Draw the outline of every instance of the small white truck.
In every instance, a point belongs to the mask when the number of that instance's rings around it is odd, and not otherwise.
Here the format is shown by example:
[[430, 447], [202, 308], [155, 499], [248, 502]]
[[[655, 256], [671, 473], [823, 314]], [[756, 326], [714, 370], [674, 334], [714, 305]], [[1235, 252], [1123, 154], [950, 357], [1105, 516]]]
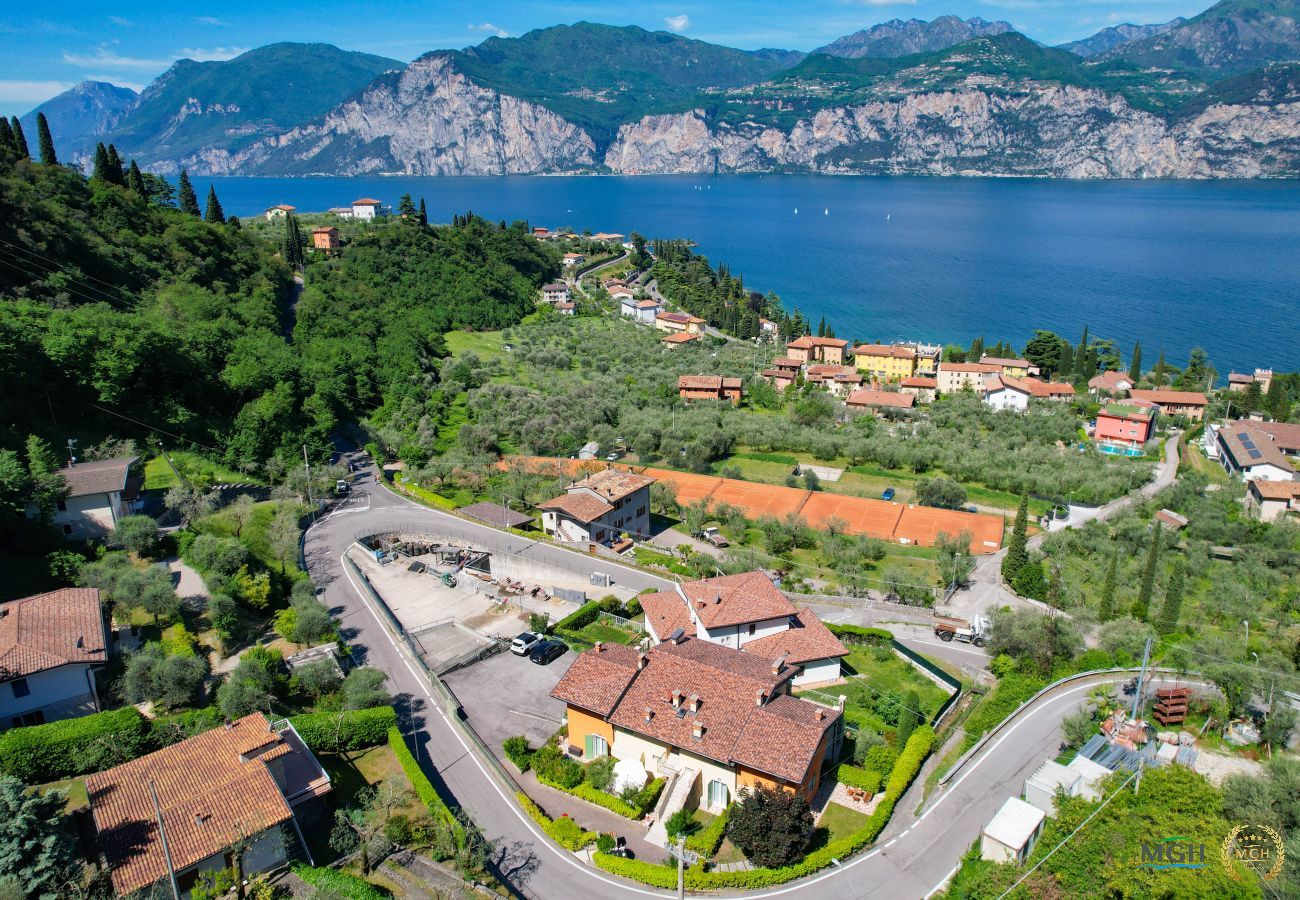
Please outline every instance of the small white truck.
[[982, 647], [986, 640], [990, 623], [986, 617], [977, 615], [972, 621], [953, 617], [936, 615], [934, 619], [934, 635], [943, 641], [948, 642], [955, 640], [970, 643], [977, 647]]

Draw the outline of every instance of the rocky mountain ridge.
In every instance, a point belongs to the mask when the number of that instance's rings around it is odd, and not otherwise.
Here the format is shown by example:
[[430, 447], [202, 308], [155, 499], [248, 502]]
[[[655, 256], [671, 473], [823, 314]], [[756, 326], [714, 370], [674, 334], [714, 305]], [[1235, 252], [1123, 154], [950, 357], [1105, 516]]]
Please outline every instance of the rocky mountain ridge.
[[912, 54], [946, 49], [975, 37], [1002, 34], [1013, 30], [1013, 25], [1004, 21], [990, 22], [979, 17], [963, 20], [953, 15], [944, 15], [928, 21], [913, 18], [908, 20], [894, 19], [845, 36], [812, 51], [812, 53], [849, 58], [890, 58]]
[[1108, 27], [1100, 30], [1087, 38], [1059, 45], [1059, 48], [1085, 58], [1089, 58], [1129, 43], [1160, 35], [1183, 24], [1187, 19], [1181, 17], [1177, 17], [1166, 23], [1138, 25], [1126, 23]]

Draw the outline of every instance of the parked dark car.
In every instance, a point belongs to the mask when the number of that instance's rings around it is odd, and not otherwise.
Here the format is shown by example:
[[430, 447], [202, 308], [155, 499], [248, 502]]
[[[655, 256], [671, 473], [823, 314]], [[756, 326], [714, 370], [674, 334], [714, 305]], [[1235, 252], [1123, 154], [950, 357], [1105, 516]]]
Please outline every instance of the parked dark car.
[[568, 648], [564, 642], [547, 640], [535, 646], [529, 655], [529, 659], [534, 663], [540, 665], [547, 665], [565, 653]]
[[888, 487], [882, 492], [881, 499], [885, 501], [892, 501], [895, 495], [895, 489], [892, 487]]

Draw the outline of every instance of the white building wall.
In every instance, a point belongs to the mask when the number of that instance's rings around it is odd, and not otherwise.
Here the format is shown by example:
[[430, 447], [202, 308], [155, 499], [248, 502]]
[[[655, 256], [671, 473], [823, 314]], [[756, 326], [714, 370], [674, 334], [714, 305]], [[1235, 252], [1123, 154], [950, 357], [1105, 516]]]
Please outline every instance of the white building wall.
[[356, 220], [373, 220], [376, 216], [377, 207], [370, 205], [365, 205], [355, 206], [352, 207], [352, 218]]
[[1028, 409], [1028, 396], [1016, 391], [1004, 389], [987, 392], [983, 398], [985, 405], [997, 410], [1012, 410], [1022, 412]]
[[793, 684], [798, 687], [806, 684], [821, 683], [837, 680], [841, 677], [841, 661], [838, 657], [829, 659], [812, 661], [802, 664], [803, 668], [800, 674], [793, 679]]
[[727, 787], [729, 798], [734, 798], [737, 791], [736, 773], [733, 768], [691, 753], [680, 750], [615, 727], [611, 755], [618, 760], [636, 760], [653, 776], [660, 777], [659, 767], [661, 760], [676, 769], [690, 768], [699, 772], [702, 803], [707, 802], [707, 785], [714, 780], [720, 781]]
[[1243, 477], [1248, 480], [1275, 481], [1290, 481], [1294, 479], [1294, 473], [1285, 470], [1269, 464], [1262, 464], [1249, 467], [1243, 471]]
[[783, 617], [756, 622], [753, 635], [749, 631], [749, 623], [727, 626], [710, 630], [703, 627], [698, 618], [697, 610], [692, 608], [692, 617], [696, 624], [698, 637], [714, 643], [733, 648], [740, 648], [750, 641], [780, 633], [789, 628], [789, 617]]
[[[0, 684], [0, 729], [11, 727], [13, 717], [26, 713], [85, 699], [93, 700], [92, 684], [89, 665], [68, 665], [38, 673], [25, 679], [30, 692], [26, 697], [15, 697], [12, 681]], [[47, 719], [56, 718], [47, 714]]]
[[65, 536], [75, 538], [91, 538], [100, 537], [112, 530], [124, 513], [121, 506], [120, 493], [115, 492], [88, 495], [66, 499], [64, 503], [65, 509], [55, 511], [54, 523]]

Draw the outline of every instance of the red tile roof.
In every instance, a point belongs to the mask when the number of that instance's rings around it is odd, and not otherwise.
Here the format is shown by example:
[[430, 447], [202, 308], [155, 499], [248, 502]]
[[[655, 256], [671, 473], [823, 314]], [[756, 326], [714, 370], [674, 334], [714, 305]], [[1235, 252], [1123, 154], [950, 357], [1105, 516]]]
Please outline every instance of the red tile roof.
[[1262, 499], [1277, 500], [1283, 501], [1300, 498], [1300, 482], [1294, 481], [1276, 481], [1256, 479], [1248, 482], [1248, 489]]
[[585, 524], [592, 522], [614, 509], [614, 506], [588, 494], [583, 493], [573, 494], [568, 493], [539, 504], [538, 509], [556, 511]]
[[292, 812], [266, 761], [297, 751], [272, 730], [264, 714], [257, 713], [87, 778], [86, 787], [100, 846], [111, 868], [114, 887], [120, 896], [152, 884], [168, 874], [152, 793], [156, 792], [173, 868], [181, 871], [227, 848], [239, 838], [254, 836], [291, 818]]
[[777, 368], [785, 368], [798, 369], [802, 367], [803, 363], [799, 360], [789, 357], [778, 357], [773, 360], [773, 366]]
[[608, 468], [595, 473], [575, 483], [567, 489], [572, 492], [584, 489], [595, 492], [612, 504], [642, 488], [648, 487], [655, 482], [655, 478], [615, 468]]
[[680, 344], [698, 340], [699, 334], [684, 333], [668, 334], [661, 339], [661, 343]]
[[914, 376], [903, 379], [899, 384], [903, 387], [907, 387], [925, 389], [937, 389], [938, 385], [937, 379], [933, 378], [918, 376]]
[[810, 609], [803, 608], [792, 621], [792, 627], [772, 635], [746, 642], [742, 648], [745, 652], [774, 660], [784, 656], [789, 664], [797, 664], [846, 655], [848, 652], [842, 643]]
[[638, 599], [644, 611], [646, 623], [656, 638], [661, 641], [667, 640], [679, 628], [688, 636], [696, 636], [696, 629], [685, 602], [675, 591], [664, 591], [640, 596]]
[[1295, 454], [1300, 451], [1300, 424], [1275, 422], [1259, 422], [1252, 420], [1236, 420], [1233, 425], [1247, 426], [1256, 431], [1268, 435], [1277, 446], [1285, 453]]
[[130, 457], [77, 463], [57, 470], [68, 486], [68, 497], [88, 496], [101, 493], [120, 492], [124, 489], [130, 467], [137, 461], [139, 457]]
[[553, 697], [603, 717], [607, 717], [637, 674], [639, 652], [634, 648], [617, 644], [604, 643], [598, 652], [593, 649], [580, 655], [551, 692]]
[[1132, 387], [1133, 381], [1124, 372], [1116, 371], [1106, 371], [1089, 380], [1088, 387], [1109, 392], [1120, 390], [1121, 383]]
[[678, 389], [705, 390], [720, 392], [723, 384], [723, 377], [714, 375], [681, 375], [678, 380]]
[[847, 347], [849, 342], [843, 339], [811, 336], [812, 335], [806, 335], [788, 343], [786, 347], [791, 347], [797, 349], [808, 349], [819, 346], [834, 347], [838, 347], [842, 348]]
[[1146, 400], [1160, 405], [1178, 405], [1205, 406], [1208, 402], [1206, 397], [1203, 393], [1197, 392], [1159, 389], [1155, 390], [1131, 390], [1131, 397]]
[[1000, 366], [977, 363], [958, 363], [940, 362], [939, 366], [940, 372], [950, 372], [980, 374], [994, 374], [1002, 371]]
[[1236, 463], [1238, 468], [1245, 470], [1261, 465], [1270, 465], [1285, 472], [1294, 473], [1295, 469], [1289, 460], [1267, 435], [1259, 432], [1248, 425], [1226, 425], [1218, 430], [1218, 440], [1220, 445]]
[[914, 359], [916, 355], [915, 350], [909, 347], [890, 345], [869, 344], [853, 348], [852, 353], [858, 356], [881, 356], [902, 359]]
[[382, 205], [380, 200], [369, 198], [361, 198], [352, 202], [352, 206], [377, 206]]
[[724, 627], [776, 618], [793, 614], [796, 609], [763, 571], [745, 573], [682, 583], [681, 587], [697, 618], [709, 629]]
[[1028, 388], [1031, 396], [1039, 398], [1047, 398], [1061, 396], [1072, 396], [1076, 393], [1073, 385], [1066, 383], [1047, 382], [1031, 377], [1020, 378], [1021, 384]]
[[1007, 358], [1000, 358], [988, 356], [981, 356], [980, 364], [993, 365], [1001, 367], [1022, 368], [1029, 368], [1030, 364], [1027, 360], [1023, 359]]
[[854, 391], [846, 400], [847, 404], [853, 406], [875, 406], [908, 409], [914, 407], [916, 399], [915, 395], [878, 390], [865, 389]]
[[755, 709], [741, 733], [733, 757], [738, 764], [776, 776], [793, 783], [801, 783], [815, 759], [824, 734], [841, 714], [838, 710], [828, 709], [819, 705], [786, 695], [778, 695], [763, 707]]
[[66, 588], [0, 604], [0, 682], [5, 682], [69, 664], [101, 664], [107, 661], [106, 638], [98, 590], [90, 588]]

